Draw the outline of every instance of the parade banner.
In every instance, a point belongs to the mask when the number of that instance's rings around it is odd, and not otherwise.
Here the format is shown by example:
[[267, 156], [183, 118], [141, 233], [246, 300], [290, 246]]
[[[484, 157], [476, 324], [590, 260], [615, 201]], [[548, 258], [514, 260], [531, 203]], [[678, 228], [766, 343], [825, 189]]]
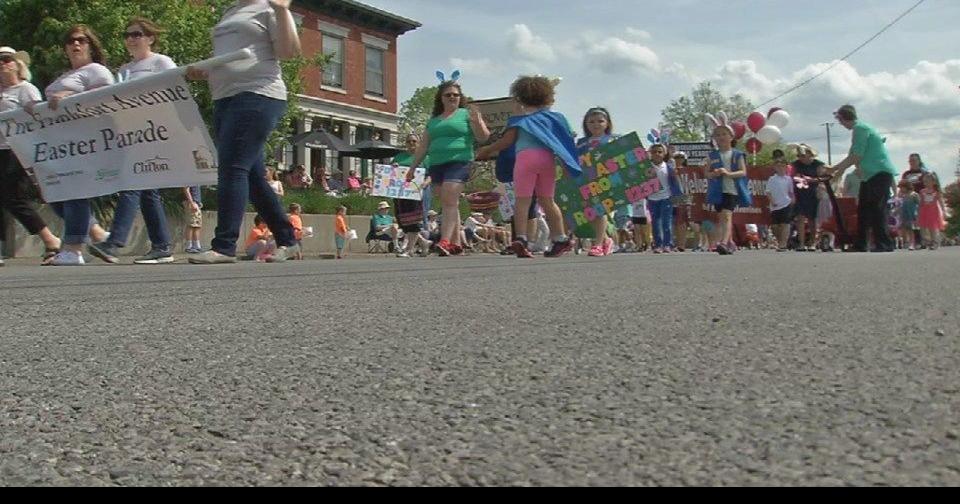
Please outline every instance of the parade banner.
[[705, 164], [710, 154], [714, 148], [712, 143], [708, 142], [702, 142], [680, 143], [672, 142], [670, 146], [675, 152], [683, 151], [687, 156], [688, 164], [695, 166], [699, 166]]
[[406, 182], [405, 177], [409, 170], [409, 167], [386, 165], [377, 165], [374, 170], [374, 178], [372, 194], [374, 196], [407, 200], [421, 201], [423, 197], [422, 190], [426, 172], [425, 168], [418, 168], [413, 181]]
[[[766, 193], [767, 180], [774, 175], [774, 167], [760, 167], [750, 166], [748, 170], [748, 185], [753, 201], [753, 206], [744, 208], [737, 208], [734, 213], [734, 225], [739, 226], [749, 224], [770, 225], [772, 221], [769, 197]], [[690, 219], [695, 222], [701, 222], [705, 220], [716, 220], [716, 214], [706, 200], [708, 181], [704, 176], [703, 168], [698, 167], [678, 168], [678, 175], [681, 181], [681, 186], [692, 205]]]
[[556, 193], [556, 200], [562, 211], [569, 229], [576, 229], [618, 209], [624, 208], [655, 193], [660, 190], [660, 183], [656, 177], [649, 179], [648, 173], [652, 165], [637, 133], [631, 133], [615, 141], [583, 154], [579, 160], [584, 172], [578, 177], [572, 177], [562, 165], [557, 168], [558, 177]]
[[[75, 95], [62, 100], [57, 110], [52, 110], [45, 104], [37, 105], [31, 115], [23, 109], [0, 114], [0, 136], [4, 137], [24, 167], [33, 168], [43, 197], [48, 202], [92, 198], [122, 191], [209, 185], [217, 183], [217, 162], [216, 151], [196, 103], [184, 78], [186, 68], [177, 68], [148, 77]], [[218, 64], [250, 57], [248, 49], [199, 63], [196, 68], [207, 69]]]

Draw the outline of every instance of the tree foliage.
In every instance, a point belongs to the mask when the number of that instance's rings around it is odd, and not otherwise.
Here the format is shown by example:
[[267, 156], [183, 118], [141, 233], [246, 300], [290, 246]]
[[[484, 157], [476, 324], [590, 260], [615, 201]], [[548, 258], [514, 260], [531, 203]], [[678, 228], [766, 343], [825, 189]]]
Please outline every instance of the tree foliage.
[[946, 205], [950, 215], [947, 217], [948, 226], [945, 234], [949, 238], [960, 236], [960, 182], [954, 182], [944, 188], [944, 196]]
[[719, 92], [710, 82], [702, 82], [694, 88], [689, 96], [684, 96], [671, 102], [661, 113], [664, 122], [672, 128], [672, 137], [675, 141], [698, 142], [707, 140], [710, 133], [704, 122], [704, 118], [707, 113], [716, 115], [721, 111], [725, 111], [732, 121], [745, 121], [755, 107], [748, 99], [738, 94], [728, 97]]
[[399, 127], [401, 135], [405, 135], [411, 133], [420, 132], [424, 129], [432, 114], [437, 87], [435, 86], [425, 86], [417, 89], [410, 98], [402, 103], [400, 113], [400, 122]]

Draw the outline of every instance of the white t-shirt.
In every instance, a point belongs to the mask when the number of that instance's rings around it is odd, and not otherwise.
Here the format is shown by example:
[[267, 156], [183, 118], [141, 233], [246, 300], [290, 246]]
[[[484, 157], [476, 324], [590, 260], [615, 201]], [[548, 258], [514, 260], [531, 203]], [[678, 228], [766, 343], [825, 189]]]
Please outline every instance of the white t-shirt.
[[[9, 87], [0, 87], [0, 113], [16, 110], [23, 108], [26, 104], [36, 102], [42, 101], [41, 95], [38, 89], [32, 84], [28, 82], [20, 82], [19, 84]], [[7, 142], [2, 136], [2, 129], [0, 129], [0, 150], [9, 150], [10, 148]]]
[[654, 169], [656, 170], [656, 175], [660, 183], [660, 190], [646, 198], [650, 201], [662, 201], [670, 198], [669, 173], [667, 162], [663, 162], [659, 165], [654, 165]]
[[649, 219], [649, 216], [647, 204], [647, 199], [642, 199], [630, 205], [630, 217], [635, 218], [642, 218]]
[[268, 182], [273, 191], [278, 195], [280, 195], [283, 190], [282, 181], [277, 180], [275, 181], [270, 181]]
[[278, 25], [275, 12], [265, 0], [260, 0], [252, 4], [241, 7], [237, 2], [227, 10], [220, 22], [213, 29], [214, 56], [219, 56], [250, 47], [254, 55], [252, 59], [235, 62], [212, 69], [209, 76], [209, 83], [213, 99], [217, 100], [234, 96], [241, 93], [250, 92], [280, 100], [287, 100], [287, 90], [282, 78], [280, 62], [275, 53], [273, 44], [276, 40]]
[[467, 218], [464, 222], [463, 227], [467, 229], [471, 230], [475, 232], [480, 223], [475, 219], [472, 216]]
[[[724, 168], [731, 172], [735, 171], [739, 167], [733, 166], [733, 150], [721, 151], [720, 155]], [[734, 179], [728, 176], [724, 176], [722, 179], [722, 190], [724, 194], [738, 195]]]
[[759, 230], [757, 224], [748, 224], [747, 223], [746, 228], [747, 233], [755, 234], [759, 234]]
[[80, 68], [67, 71], [59, 77], [45, 89], [45, 94], [48, 100], [52, 94], [67, 91], [77, 94], [94, 89], [114, 84], [114, 77], [110, 70], [104, 66], [97, 63], [91, 63]]
[[121, 66], [118, 75], [118, 82], [124, 82], [141, 78], [177, 67], [176, 63], [170, 57], [160, 54], [154, 54], [142, 60], [130, 62]]
[[772, 211], [776, 211], [784, 209], [792, 204], [794, 192], [794, 179], [786, 175], [783, 176], [775, 175], [767, 181], [766, 191], [770, 198], [770, 207]]

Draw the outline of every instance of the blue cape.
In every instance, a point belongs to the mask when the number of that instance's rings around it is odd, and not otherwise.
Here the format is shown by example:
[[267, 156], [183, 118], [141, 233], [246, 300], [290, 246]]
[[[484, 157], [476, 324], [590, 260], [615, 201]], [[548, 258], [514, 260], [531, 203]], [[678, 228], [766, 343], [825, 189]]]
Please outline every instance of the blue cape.
[[[517, 128], [523, 130], [541, 142], [561, 160], [571, 175], [578, 176], [582, 174], [582, 169], [579, 163], [578, 152], [573, 136], [563, 115], [549, 110], [542, 110], [532, 114], [512, 117], [508, 120], [507, 128]], [[516, 158], [516, 149], [515, 145], [500, 152], [497, 161], [496, 171], [497, 179], [501, 182], [513, 182], [513, 171]]]

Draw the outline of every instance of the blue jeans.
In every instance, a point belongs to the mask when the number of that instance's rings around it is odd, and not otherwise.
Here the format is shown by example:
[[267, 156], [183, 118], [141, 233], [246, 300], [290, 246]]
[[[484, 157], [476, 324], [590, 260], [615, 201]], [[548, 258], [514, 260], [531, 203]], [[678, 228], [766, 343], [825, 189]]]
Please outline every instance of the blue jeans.
[[278, 246], [289, 247], [295, 244], [294, 231], [277, 195], [270, 187], [265, 178], [265, 143], [286, 109], [286, 102], [247, 92], [219, 100], [214, 103], [214, 124], [219, 160], [218, 183], [218, 222], [211, 250], [227, 256], [236, 256], [236, 243], [240, 236], [240, 229], [249, 198], [273, 234]]
[[161, 196], [159, 190], [155, 190], [131, 191], [126, 191], [119, 193], [119, 200], [111, 227], [108, 243], [120, 248], [126, 245], [137, 211], [141, 209], [151, 243], [153, 248], [160, 249], [170, 248], [171, 242]]
[[52, 203], [51, 206], [55, 213], [64, 220], [64, 231], [62, 239], [63, 243], [69, 245], [76, 245], [83, 244], [87, 242], [91, 226], [94, 222], [91, 207], [90, 200], [85, 199]]
[[673, 247], [673, 204], [669, 198], [658, 201], [648, 201], [648, 205], [651, 215], [654, 244], [655, 248]]

